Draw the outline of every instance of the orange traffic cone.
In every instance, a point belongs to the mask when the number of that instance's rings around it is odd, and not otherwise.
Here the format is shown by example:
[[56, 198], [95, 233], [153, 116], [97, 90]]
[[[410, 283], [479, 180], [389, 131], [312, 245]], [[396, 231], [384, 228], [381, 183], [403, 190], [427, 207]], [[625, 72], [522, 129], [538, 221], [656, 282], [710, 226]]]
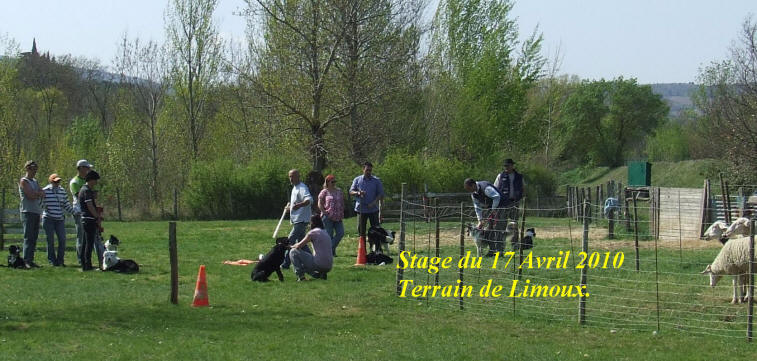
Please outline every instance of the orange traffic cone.
[[360, 236], [359, 241], [359, 245], [356, 263], [355, 266], [362, 266], [366, 265], [366, 251], [365, 240], [365, 236]]
[[204, 265], [200, 265], [198, 276], [196, 284], [196, 289], [194, 295], [194, 299], [191, 307], [205, 307], [209, 306], [207, 289], [206, 274]]

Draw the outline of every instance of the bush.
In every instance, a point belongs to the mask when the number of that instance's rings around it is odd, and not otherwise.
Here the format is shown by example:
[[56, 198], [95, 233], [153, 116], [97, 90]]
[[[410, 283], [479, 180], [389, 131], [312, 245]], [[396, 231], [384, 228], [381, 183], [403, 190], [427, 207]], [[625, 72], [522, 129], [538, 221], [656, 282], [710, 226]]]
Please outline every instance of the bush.
[[255, 161], [244, 167], [237, 167], [229, 160], [213, 162], [198, 162], [193, 165], [190, 174], [190, 181], [184, 193], [185, 202], [191, 214], [195, 217], [201, 219], [240, 219], [275, 218], [280, 215], [291, 188], [287, 178], [287, 171], [292, 167], [291, 162], [282, 158], [272, 157]]
[[647, 139], [647, 145], [646, 150], [650, 161], [664, 161], [677, 162], [689, 159], [689, 149], [688, 140], [683, 128], [679, 124], [669, 123], [656, 129], [653, 135], [649, 135]]
[[387, 195], [401, 193], [401, 183], [407, 183], [407, 192], [412, 193], [424, 192], [426, 185], [429, 192], [462, 192], [462, 185], [468, 171], [466, 167], [459, 161], [446, 159], [441, 157], [435, 156], [425, 158], [420, 155], [410, 155], [400, 151], [396, 151], [389, 154], [380, 165], [376, 167], [375, 172], [382, 180]]

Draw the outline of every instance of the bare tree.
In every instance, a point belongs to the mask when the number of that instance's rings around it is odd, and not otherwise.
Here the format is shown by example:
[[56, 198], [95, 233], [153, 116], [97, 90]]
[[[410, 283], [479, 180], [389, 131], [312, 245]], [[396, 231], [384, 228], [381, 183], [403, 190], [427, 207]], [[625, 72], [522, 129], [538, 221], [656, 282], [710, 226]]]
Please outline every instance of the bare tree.
[[143, 43], [137, 38], [131, 41], [124, 33], [114, 64], [120, 75], [120, 82], [131, 96], [133, 107], [136, 112], [139, 123], [148, 129], [150, 136], [150, 152], [151, 170], [150, 174], [151, 194], [153, 201], [159, 202], [158, 181], [159, 145], [158, 126], [158, 117], [163, 107], [168, 85], [168, 66], [165, 49], [154, 41]]
[[211, 89], [218, 83], [222, 49], [221, 41], [212, 19], [213, 13], [217, 4], [217, 0], [171, 0], [165, 16], [168, 39], [168, 49], [170, 56], [172, 77], [174, 89], [179, 100], [186, 113], [187, 123], [193, 159], [197, 159], [199, 155], [199, 142], [203, 135], [208, 118], [207, 105]]

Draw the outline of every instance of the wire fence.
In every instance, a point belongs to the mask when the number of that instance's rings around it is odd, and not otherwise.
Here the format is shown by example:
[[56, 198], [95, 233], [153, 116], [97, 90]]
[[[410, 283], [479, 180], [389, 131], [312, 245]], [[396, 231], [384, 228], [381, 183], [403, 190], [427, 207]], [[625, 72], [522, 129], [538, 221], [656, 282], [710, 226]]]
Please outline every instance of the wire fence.
[[[457, 309], [500, 317], [519, 317], [549, 321], [578, 322], [587, 326], [609, 329], [657, 332], [673, 330], [694, 334], [727, 337], [751, 337], [751, 302], [732, 304], [734, 289], [728, 276], [722, 278], [716, 287], [710, 287], [708, 276], [700, 273], [715, 259], [723, 245], [717, 241], [704, 241], [683, 232], [682, 214], [669, 209], [671, 202], [631, 202], [628, 214], [619, 211], [617, 219], [609, 219], [601, 211], [601, 202], [584, 203], [581, 217], [575, 218], [565, 207], [521, 209], [516, 231], [504, 230], [505, 252], [491, 257], [478, 257], [476, 242], [466, 229], [478, 221], [470, 201], [441, 205], [402, 196], [399, 222], [387, 226], [400, 228], [399, 255], [397, 259], [397, 296], [406, 299], [424, 302], [428, 307]], [[516, 251], [511, 245], [512, 237], [522, 237], [527, 228], [534, 228], [534, 248]], [[611, 221], [616, 223], [613, 236], [609, 238]]]

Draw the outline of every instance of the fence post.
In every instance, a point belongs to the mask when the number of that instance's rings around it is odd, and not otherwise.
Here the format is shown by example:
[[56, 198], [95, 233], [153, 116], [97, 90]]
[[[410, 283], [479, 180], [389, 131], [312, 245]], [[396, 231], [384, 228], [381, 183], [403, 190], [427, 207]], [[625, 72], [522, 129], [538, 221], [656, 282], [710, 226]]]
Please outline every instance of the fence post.
[[[589, 224], [589, 220], [587, 216], [587, 210], [585, 209], [589, 207], [588, 201], [584, 200], [583, 206], [584, 210], [583, 225], [582, 248], [583, 253], [588, 255], [588, 246]], [[581, 294], [579, 301], [579, 324], [584, 325], [585, 321], [586, 297], [585, 292]], [[581, 271], [581, 278], [580, 283], [581, 289], [586, 290], [587, 280], [587, 272], [588, 268], [585, 264]]]
[[682, 229], [681, 208], [681, 199], [680, 188], [678, 191], [678, 217], [679, 239], [679, 263], [682, 263]]
[[[460, 233], [460, 259], [463, 259], [465, 250], [464, 239], [465, 232], [464, 209], [464, 204], [462, 201], [460, 204], [460, 226], [461, 224]], [[459, 271], [459, 286], [461, 291], [459, 298], [459, 306], [460, 310], [464, 310], [464, 267], [458, 267]]]
[[[398, 256], [405, 250], [405, 211], [404, 213], [405, 205], [405, 197], [406, 183], [402, 183], [401, 186], [400, 221], [400, 232]], [[401, 268], [397, 268], [396, 283], [396, 294], [399, 296], [401, 293], [401, 281], [403, 280], [404, 270]]]
[[727, 207], [727, 199], [725, 183], [724, 183], [722, 171], [720, 174], [719, 172], [719, 177], [721, 189], [721, 197], [724, 209], [724, 220], [725, 220], [727, 224], [731, 224], [731, 219], [729, 210], [725, 207]]
[[[438, 202], [438, 198], [434, 197], [434, 207], [435, 229], [435, 255], [439, 260], [440, 254], [440, 224]], [[435, 273], [434, 285], [437, 286], [439, 285], [439, 277], [440, 271]]]
[[178, 206], [178, 191], [175, 187], [174, 190], [174, 219], [178, 220], [179, 219]]
[[637, 273], [640, 269], [639, 249], [638, 236], [638, 221], [637, 204], [637, 200], [638, 192], [633, 192], [633, 199], [634, 217], [633, 215], [634, 221], [634, 237], [635, 259], [635, 265]]
[[614, 221], [614, 217], [615, 211], [612, 207], [609, 211], [608, 216], [608, 239], [612, 240], [613, 239], [615, 238], [614, 229], [615, 222]]
[[[658, 259], [658, 241], [656, 237], [654, 241], [655, 243], [655, 273], [656, 295], [656, 300], [657, 322], [657, 331], [660, 332], [660, 315], [659, 292], [659, 282]], [[658, 186], [657, 191], [658, 201], [659, 199], [659, 188]], [[659, 224], [659, 220], [657, 223]]]
[[749, 279], [748, 300], [747, 337], [747, 341], [752, 342], [753, 315], [754, 293], [754, 278], [755, 274], [754, 255], [754, 244], [755, 228], [757, 224], [754, 219], [750, 219], [751, 227], [749, 247], [749, 272], [750, 276]]
[[732, 219], [730, 193], [729, 186], [729, 182], [725, 180], [725, 194], [726, 204], [724, 205], [729, 218], [729, 223], [730, 225]]
[[[523, 263], [523, 255], [522, 242], [525, 232], [526, 210], [525, 202], [526, 198], [525, 195], [521, 201], [522, 208], [521, 219], [521, 224], [519, 228], [517, 244], [518, 244], [519, 258], [519, 265]], [[518, 279], [521, 279], [522, 271], [521, 267], [518, 267]], [[506, 239], [503, 234], [503, 244]], [[515, 221], [517, 225], [517, 218]], [[503, 248], [504, 250], [504, 244]]]
[[176, 233], [176, 222], [169, 222], [169, 250], [171, 273], [171, 287], [170, 302], [173, 304], [178, 304], [178, 258], [177, 254]]
[[0, 210], [0, 250], [4, 250], [4, 244], [5, 224], [4, 226], [5, 220], [6, 197], [6, 189], [2, 187], [2, 204]]
[[[624, 189], [623, 193], [623, 197], [625, 206], [625, 209], [626, 230], [628, 232], [632, 231], [631, 224], [631, 216], [629, 208], [629, 203], [627, 198], [626, 200], [627, 193]], [[634, 193], [633, 191], [632, 191], [631, 192], [632, 197]]]
[[571, 217], [571, 206], [570, 187], [569, 185], [566, 185], [566, 207], [568, 211], [568, 217]]
[[116, 188], [117, 204], [118, 218], [119, 222], [122, 222], [121, 200], [120, 197], [120, 188]]

